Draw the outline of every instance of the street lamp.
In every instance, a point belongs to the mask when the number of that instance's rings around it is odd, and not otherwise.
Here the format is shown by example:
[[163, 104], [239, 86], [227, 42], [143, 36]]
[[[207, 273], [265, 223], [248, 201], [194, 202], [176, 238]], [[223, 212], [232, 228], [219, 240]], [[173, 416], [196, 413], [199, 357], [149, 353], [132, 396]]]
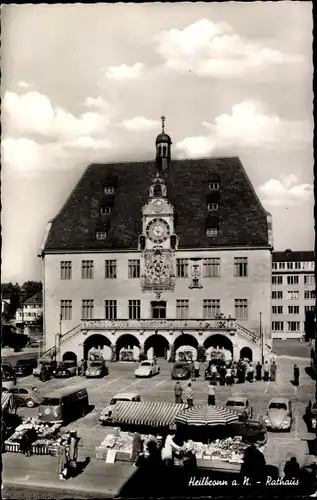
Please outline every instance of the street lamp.
[[260, 312], [260, 332], [261, 350], [261, 362], [263, 366], [264, 360], [264, 341], [262, 327], [262, 312]]

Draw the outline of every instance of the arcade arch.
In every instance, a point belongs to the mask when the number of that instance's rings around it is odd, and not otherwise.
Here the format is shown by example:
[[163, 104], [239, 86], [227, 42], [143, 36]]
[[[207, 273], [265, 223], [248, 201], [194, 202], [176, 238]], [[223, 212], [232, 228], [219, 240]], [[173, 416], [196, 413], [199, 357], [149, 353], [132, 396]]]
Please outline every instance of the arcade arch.
[[249, 359], [249, 361], [252, 361], [253, 359], [253, 353], [251, 348], [249, 347], [243, 347], [240, 351], [240, 359], [247, 358], [245, 359]]
[[122, 349], [124, 349], [133, 350], [135, 359], [138, 359], [140, 351], [140, 343], [136, 336], [132, 334], [123, 334], [117, 339], [116, 346], [116, 359], [119, 360], [120, 358], [120, 353]]
[[75, 361], [77, 364], [77, 355], [75, 353], [71, 351], [68, 351], [63, 354], [63, 361]]
[[111, 359], [111, 341], [105, 336], [101, 334], [93, 334], [88, 337], [84, 342], [84, 347], [83, 351], [84, 359], [87, 360], [89, 351], [94, 347], [95, 349], [99, 349], [102, 351], [104, 359]]
[[169, 343], [168, 341], [163, 335], [159, 334], [153, 334], [147, 338], [144, 344], [144, 351], [146, 355], [147, 355], [150, 349], [152, 348], [152, 352], [149, 353], [157, 358], [166, 358], [169, 350]]

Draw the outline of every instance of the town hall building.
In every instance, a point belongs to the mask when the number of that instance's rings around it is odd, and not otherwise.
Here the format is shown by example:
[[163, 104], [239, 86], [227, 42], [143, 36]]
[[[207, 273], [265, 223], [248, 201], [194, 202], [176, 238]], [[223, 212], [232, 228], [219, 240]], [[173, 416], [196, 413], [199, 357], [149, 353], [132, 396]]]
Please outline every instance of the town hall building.
[[62, 359], [80, 359], [87, 356], [92, 346], [101, 349], [106, 359], [118, 360], [123, 349], [133, 349], [136, 357], [140, 355], [163, 357], [173, 360], [181, 348], [190, 348], [195, 352], [202, 350], [208, 352], [213, 348], [224, 349], [235, 359], [248, 358], [256, 362], [271, 351], [271, 303], [272, 225], [271, 216], [263, 208], [240, 160], [236, 157], [172, 160], [172, 140], [165, 132], [162, 116], [162, 131], [156, 139], [156, 159], [152, 161], [99, 164], [92, 164], [85, 171], [56, 217], [48, 223], [39, 254], [43, 262], [45, 351]]

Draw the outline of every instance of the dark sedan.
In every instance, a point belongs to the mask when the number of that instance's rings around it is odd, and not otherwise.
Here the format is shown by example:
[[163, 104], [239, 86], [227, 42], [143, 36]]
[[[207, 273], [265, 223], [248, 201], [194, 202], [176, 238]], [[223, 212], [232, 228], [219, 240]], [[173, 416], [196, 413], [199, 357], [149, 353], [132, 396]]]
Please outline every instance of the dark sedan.
[[33, 359], [19, 359], [16, 364], [14, 368], [14, 369], [16, 376], [27, 376], [32, 374], [33, 370], [33, 369], [37, 367], [37, 362], [36, 358], [31, 358]]
[[75, 361], [71, 361], [65, 360], [65, 361], [58, 364], [56, 369], [53, 372], [53, 376], [56, 378], [61, 378], [75, 376], [77, 373], [77, 365]]
[[256, 443], [260, 445], [264, 445], [267, 441], [267, 431], [265, 426], [260, 422], [256, 420], [249, 420], [245, 423], [241, 422], [236, 422], [231, 425], [233, 436], [241, 436], [243, 441], [250, 443]]
[[191, 374], [191, 369], [192, 365], [190, 365], [186, 362], [176, 362], [173, 367], [171, 375], [172, 380], [173, 379], [186, 379], [190, 378]]

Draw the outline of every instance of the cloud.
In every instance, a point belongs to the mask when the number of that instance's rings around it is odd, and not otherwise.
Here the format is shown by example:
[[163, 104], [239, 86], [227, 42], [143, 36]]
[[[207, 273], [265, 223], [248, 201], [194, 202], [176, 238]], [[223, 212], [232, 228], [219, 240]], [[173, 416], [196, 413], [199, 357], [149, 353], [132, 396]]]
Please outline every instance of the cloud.
[[158, 121], [151, 120], [144, 117], [140, 117], [138, 116], [133, 118], [124, 120], [120, 125], [122, 127], [130, 131], [144, 131], [158, 129], [160, 128], [160, 122]]
[[130, 65], [123, 64], [119, 66], [114, 66], [110, 67], [105, 70], [104, 69], [106, 78], [116, 80], [133, 80], [139, 78], [143, 75], [144, 69], [144, 65], [138, 62], [133, 65], [129, 66]]
[[34, 85], [27, 82], [23, 81], [19, 81], [17, 85], [22, 88], [28, 89], [34, 87], [32, 86]]
[[214, 23], [206, 19], [202, 19], [188, 26], [182, 30], [173, 29], [162, 32], [154, 37], [157, 44], [156, 51], [164, 58], [166, 66], [175, 71], [182, 72], [190, 71], [200, 76], [219, 76], [223, 77], [244, 76], [249, 73], [260, 72], [266, 72], [269, 66], [275, 67], [282, 64], [297, 63], [303, 60], [297, 55], [284, 53], [277, 49], [264, 46], [245, 38], [234, 32], [232, 28], [226, 23]]
[[297, 206], [302, 205], [313, 199], [313, 186], [306, 183], [300, 184], [297, 178], [293, 173], [284, 177], [280, 180], [274, 179], [272, 178], [263, 185], [259, 187], [260, 196], [264, 204], [275, 206]]
[[1, 146], [3, 164], [5, 168], [14, 169], [22, 172], [26, 171], [43, 169], [52, 167], [51, 159], [56, 158], [60, 149], [57, 144], [41, 145], [35, 141], [27, 138], [14, 138], [11, 137], [7, 138], [3, 138]]
[[102, 110], [106, 110], [109, 111], [111, 107], [110, 103], [101, 97], [100, 96], [96, 98], [92, 97], [87, 97], [83, 103], [85, 107]]
[[[110, 118], [109, 114], [102, 112], [86, 112], [77, 117], [65, 110], [59, 107], [54, 107], [48, 97], [37, 92], [30, 92], [21, 96], [11, 92], [6, 92], [4, 96], [2, 107], [4, 112], [3, 125], [5, 132], [9, 134], [29, 137], [33, 135], [39, 135], [54, 140], [69, 140], [77, 137], [104, 134], [106, 128], [109, 124]], [[102, 102], [91, 98], [87, 98], [90, 105]]]
[[74, 140], [75, 141], [66, 142], [63, 146], [67, 148], [74, 149], [93, 149], [91, 150], [107, 149], [111, 147], [111, 142], [107, 140], [96, 140], [91, 137], [88, 136], [84, 137], [80, 137]]
[[299, 121], [288, 121], [281, 118], [277, 115], [268, 114], [260, 102], [246, 100], [233, 106], [231, 114], [222, 114], [215, 118], [214, 123], [204, 122], [201, 125], [209, 131], [209, 135], [205, 136], [187, 137], [176, 144], [176, 150], [180, 157], [201, 156], [205, 156], [212, 153], [217, 149], [226, 150], [233, 148], [253, 148], [264, 147], [272, 149], [285, 148], [297, 148], [301, 143], [306, 143], [312, 140], [312, 124]]

